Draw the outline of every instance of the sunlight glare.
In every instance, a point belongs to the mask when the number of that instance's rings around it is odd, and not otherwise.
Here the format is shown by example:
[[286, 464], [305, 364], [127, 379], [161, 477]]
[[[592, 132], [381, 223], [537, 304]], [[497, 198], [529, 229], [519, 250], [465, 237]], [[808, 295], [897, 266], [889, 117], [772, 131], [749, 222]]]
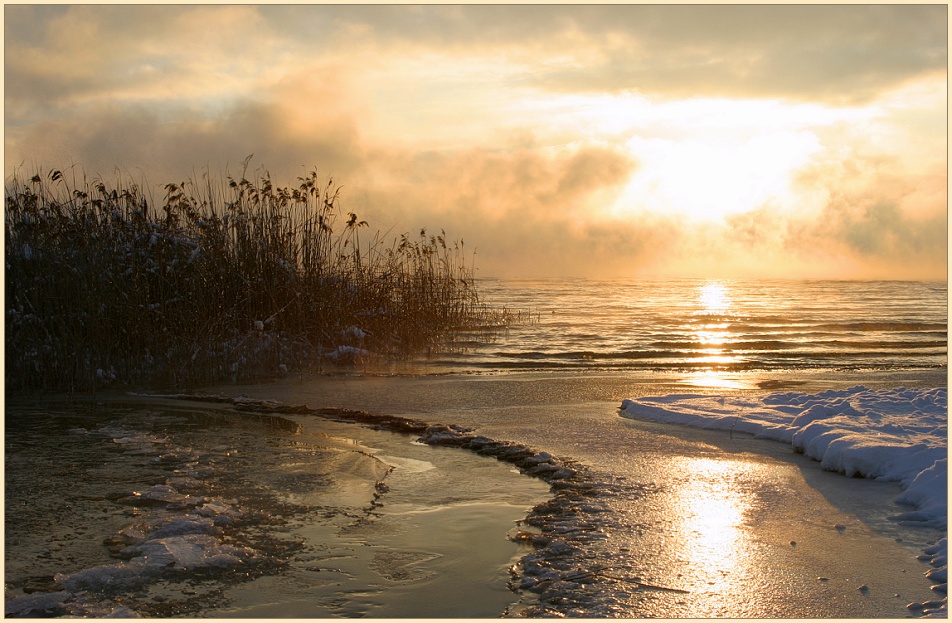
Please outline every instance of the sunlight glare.
[[722, 135], [669, 138], [652, 138], [634, 137], [625, 144], [640, 166], [618, 200], [614, 210], [616, 214], [644, 211], [685, 216], [696, 222], [718, 222], [731, 215], [748, 212], [769, 205], [775, 210], [793, 210], [800, 202], [794, 186], [795, 172], [823, 149], [815, 133], [802, 130], [786, 130], [756, 134], [740, 141]]
[[729, 341], [729, 337], [726, 331], [723, 330], [729, 326], [725, 324], [717, 325], [706, 325], [705, 328], [696, 332], [696, 336], [701, 344], [721, 346]]
[[706, 317], [723, 316], [729, 314], [731, 303], [727, 288], [724, 284], [718, 281], [711, 281], [698, 288], [696, 302], [698, 309], [692, 313], [699, 317], [694, 334], [700, 348], [694, 350], [690, 362], [696, 365], [701, 364], [705, 369], [687, 382], [694, 385], [712, 387], [731, 387], [730, 382], [720, 378], [717, 374], [719, 368], [729, 367], [742, 361], [742, 357], [733, 352], [732, 345], [736, 338], [730, 331], [729, 321], [705, 322]]
[[698, 296], [698, 301], [702, 308], [701, 313], [709, 315], [721, 314], [725, 313], [730, 306], [730, 301], [725, 286], [719, 282], [710, 282], [701, 287]]

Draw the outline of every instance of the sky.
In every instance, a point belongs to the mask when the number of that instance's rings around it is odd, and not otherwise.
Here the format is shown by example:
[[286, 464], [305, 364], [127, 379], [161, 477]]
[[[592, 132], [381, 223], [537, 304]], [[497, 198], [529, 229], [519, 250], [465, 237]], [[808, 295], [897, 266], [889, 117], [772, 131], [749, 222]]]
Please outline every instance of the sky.
[[314, 169], [341, 186], [341, 206], [385, 233], [445, 230], [448, 238], [463, 240], [481, 277], [702, 278], [860, 278], [947, 279], [947, 118], [948, 6], [944, 5], [94, 5], [4, 5], [4, 176], [77, 166], [89, 177], [129, 176], [156, 188], [192, 177], [237, 175], [250, 154], [249, 171], [266, 172], [281, 186]]

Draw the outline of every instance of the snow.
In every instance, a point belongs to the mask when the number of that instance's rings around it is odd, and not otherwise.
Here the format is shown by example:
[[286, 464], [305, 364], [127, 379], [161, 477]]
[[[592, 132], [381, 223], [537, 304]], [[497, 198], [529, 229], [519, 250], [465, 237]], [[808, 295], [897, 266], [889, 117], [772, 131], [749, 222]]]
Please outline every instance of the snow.
[[370, 352], [361, 348], [346, 345], [342, 345], [325, 355], [337, 364], [350, 364], [355, 362], [361, 358], [369, 356]]
[[355, 326], [348, 326], [343, 332], [344, 336], [352, 338], [358, 340], [363, 340], [366, 336], [366, 332], [359, 328]]
[[[830, 390], [815, 394], [786, 392], [755, 396], [716, 396], [696, 394], [679, 394], [623, 400], [620, 414], [624, 417], [742, 433], [791, 444], [795, 449], [820, 462], [822, 468], [847, 475], [896, 482], [904, 489], [895, 502], [913, 509], [897, 515], [891, 519], [941, 529], [947, 529], [947, 460], [948, 422], [947, 389], [873, 389], [857, 386], [843, 390]], [[936, 567], [926, 575], [938, 584], [937, 590], [946, 593], [947, 559], [947, 539], [943, 538], [919, 557]], [[940, 606], [923, 609], [924, 614], [946, 614], [946, 598]]]

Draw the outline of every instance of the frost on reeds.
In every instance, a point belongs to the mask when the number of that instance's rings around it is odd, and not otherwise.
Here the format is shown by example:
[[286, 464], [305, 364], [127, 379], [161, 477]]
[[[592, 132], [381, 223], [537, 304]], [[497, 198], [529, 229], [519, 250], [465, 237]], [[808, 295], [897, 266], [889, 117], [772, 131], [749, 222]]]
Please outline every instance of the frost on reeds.
[[215, 182], [208, 177], [164, 185], [164, 199], [157, 204], [136, 184], [120, 176], [115, 184], [56, 171], [25, 178], [15, 173], [5, 182], [6, 338], [6, 388], [85, 389], [114, 380], [135, 385], [190, 386], [230, 380], [254, 380], [329, 358], [343, 364], [365, 354], [398, 359], [444, 343], [456, 332], [506, 324], [509, 312], [490, 309], [480, 302], [461, 241], [448, 244], [445, 235], [404, 235], [387, 242], [380, 234], [360, 236], [367, 223], [353, 213], [341, 213], [338, 187], [331, 181], [319, 182], [316, 170], [297, 179], [297, 186], [276, 187], [266, 171], [246, 177], [247, 161], [242, 176]]

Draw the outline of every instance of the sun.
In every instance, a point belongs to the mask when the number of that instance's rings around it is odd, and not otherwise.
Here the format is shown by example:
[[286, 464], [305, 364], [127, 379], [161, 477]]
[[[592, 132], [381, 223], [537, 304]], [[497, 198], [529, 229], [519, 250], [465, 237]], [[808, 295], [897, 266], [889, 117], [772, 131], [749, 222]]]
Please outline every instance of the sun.
[[633, 128], [621, 145], [637, 165], [628, 183], [613, 204], [612, 211], [618, 217], [646, 213], [681, 217], [700, 222], [718, 222], [733, 214], [748, 212], [768, 205], [772, 208], [793, 209], [799, 204], [794, 182], [799, 171], [824, 150], [822, 142], [807, 122], [818, 116], [818, 112], [790, 109], [779, 103], [697, 99], [638, 109], [649, 121]]
[[771, 135], [753, 137], [746, 141], [685, 139], [676, 141], [632, 139], [628, 143], [628, 149], [641, 164], [615, 205], [622, 210], [632, 212], [643, 210], [670, 215], [680, 215], [699, 222], [717, 222], [732, 214], [747, 212], [768, 205], [781, 208], [795, 206], [796, 198], [792, 184], [795, 173], [815, 150], [815, 137], [780, 131]]

